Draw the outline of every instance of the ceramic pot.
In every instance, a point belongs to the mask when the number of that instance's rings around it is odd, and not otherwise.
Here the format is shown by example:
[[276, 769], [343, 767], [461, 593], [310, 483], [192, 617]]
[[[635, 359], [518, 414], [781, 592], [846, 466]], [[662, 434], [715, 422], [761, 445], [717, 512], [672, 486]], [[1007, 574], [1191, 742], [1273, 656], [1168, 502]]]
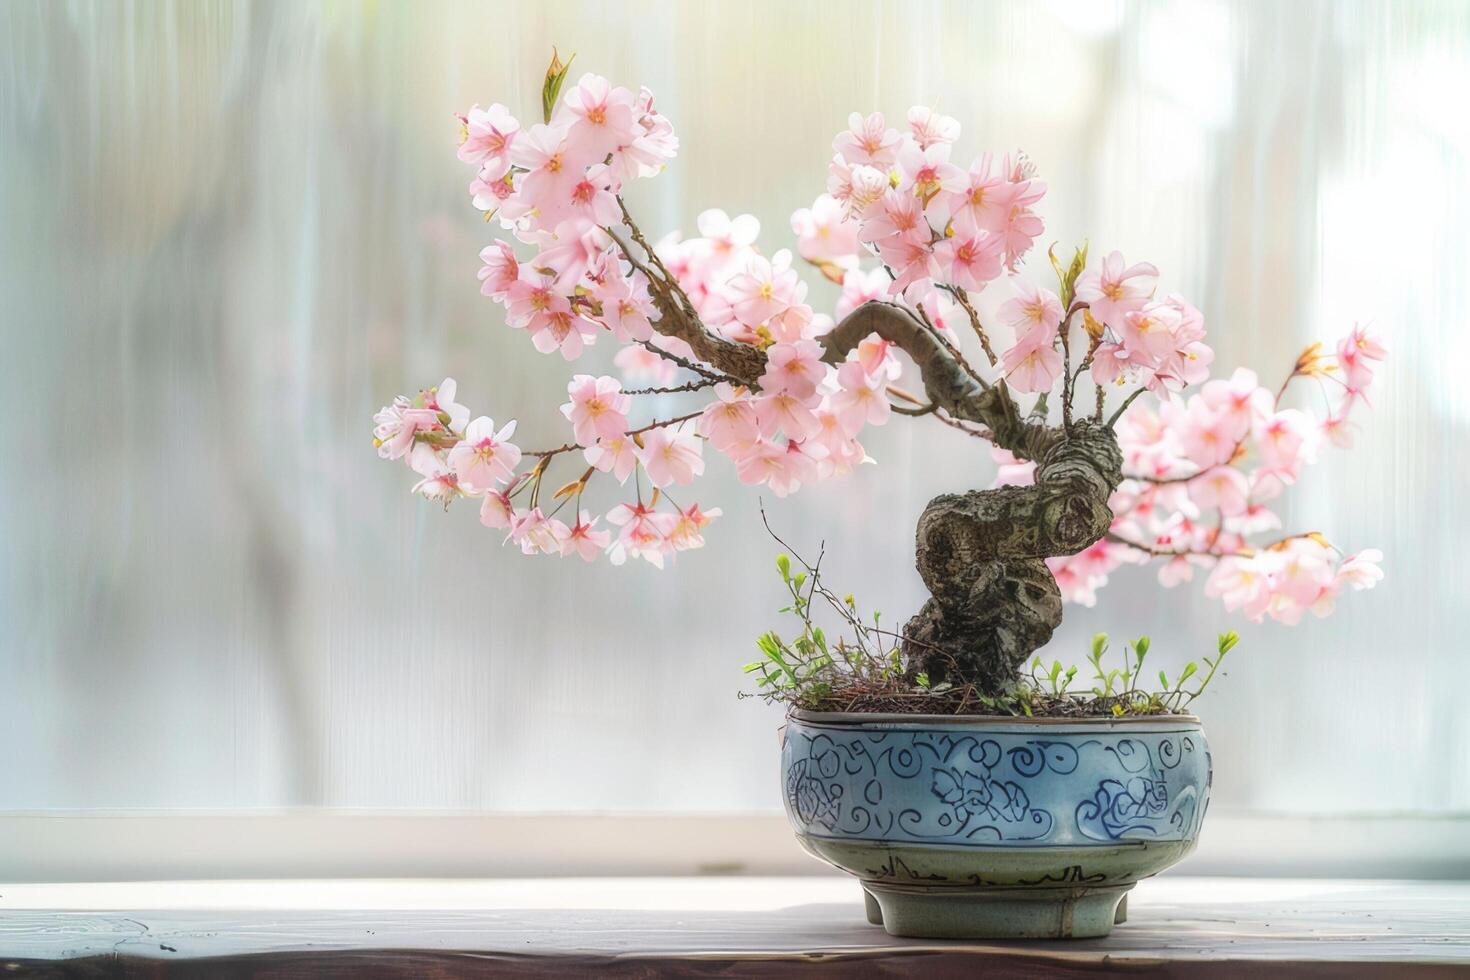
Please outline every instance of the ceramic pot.
[[1184, 715], [1087, 719], [1032, 719], [1005, 717], [829, 713], [794, 710], [781, 734], [785, 810], [802, 846], [813, 855], [861, 879], [870, 921], [897, 936], [940, 938], [1082, 938], [1104, 936], [1126, 915], [1126, 894], [1136, 882], [1176, 863], [1193, 849], [1208, 801], [1211, 772], [1208, 748], [1198, 718]]

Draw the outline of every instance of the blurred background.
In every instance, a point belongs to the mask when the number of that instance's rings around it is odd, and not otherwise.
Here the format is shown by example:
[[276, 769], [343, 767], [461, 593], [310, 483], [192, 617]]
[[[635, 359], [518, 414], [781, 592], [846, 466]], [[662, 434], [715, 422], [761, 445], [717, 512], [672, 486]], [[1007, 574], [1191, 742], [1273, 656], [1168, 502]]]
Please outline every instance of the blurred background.
[[[700, 501], [725, 508], [704, 550], [682, 554], [671, 570], [520, 557], [462, 506], [448, 514], [410, 495], [411, 473], [374, 455], [370, 416], [393, 396], [454, 376], [474, 412], [520, 419], [523, 446], [563, 441], [558, 405], [572, 370], [609, 371], [613, 347], [599, 344], [575, 368], [536, 353], [476, 288], [477, 253], [493, 232], [469, 205], [453, 113], [498, 100], [531, 119], [552, 45], [619, 84], [651, 86], [683, 145], [668, 173], [632, 188], [629, 202], [650, 234], [686, 227], [708, 206], [757, 215], [767, 251], [792, 245], [788, 216], [823, 190], [831, 139], [851, 112], [933, 103], [965, 125], [956, 158], [1024, 147], [1048, 183], [1046, 241], [1147, 258], [1207, 315], [1219, 370], [1246, 364], [1274, 385], [1305, 344], [1371, 320], [1393, 350], [1354, 450], [1327, 452], [1282, 508], [1289, 528], [1319, 529], [1347, 550], [1382, 548], [1387, 580], [1295, 628], [1245, 623], [1191, 586], [1164, 592], [1148, 568], [1120, 572], [1091, 609], [1074, 607], [1046, 655], [1080, 662], [1090, 633], [1147, 634], [1170, 673], [1231, 627], [1244, 636], [1233, 665], [1199, 706], [1215, 752], [1215, 808], [1262, 815], [1452, 815], [1470, 810], [1470, 713], [1463, 707], [1470, 523], [1462, 498], [1470, 476], [1467, 291], [1470, 274], [1470, 7], [1458, 2], [1103, 2], [955, 3], [745, 0], [693, 3], [9, 2], [0, 7], [0, 388], [10, 409], [0, 436], [0, 810], [335, 808], [465, 811], [778, 812], [774, 707], [736, 697], [756, 637], [783, 603], [757, 501], [722, 459], [712, 463]], [[912, 525], [930, 495], [987, 484], [994, 467], [981, 445], [930, 420], [898, 420], [864, 440], [879, 465], [766, 504], [774, 525], [799, 549], [825, 541], [830, 584], [901, 622], [924, 597], [912, 563]], [[820, 309], [836, 290], [811, 276]]]

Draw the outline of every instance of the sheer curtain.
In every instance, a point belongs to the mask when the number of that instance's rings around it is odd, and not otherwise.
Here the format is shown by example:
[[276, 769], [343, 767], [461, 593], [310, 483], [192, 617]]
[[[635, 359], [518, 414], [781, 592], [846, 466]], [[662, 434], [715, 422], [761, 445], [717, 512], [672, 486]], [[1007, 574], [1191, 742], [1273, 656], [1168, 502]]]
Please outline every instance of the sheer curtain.
[[[461, 506], [447, 515], [408, 495], [409, 472], [378, 462], [370, 444], [370, 414], [393, 395], [455, 375], [464, 402], [498, 419], [519, 415], [527, 444], [563, 438], [556, 409], [571, 368], [535, 352], [476, 290], [477, 253], [491, 233], [468, 203], [452, 113], [495, 100], [532, 115], [551, 46], [625, 85], [650, 85], [683, 141], [678, 161], [630, 200], [651, 233], [686, 227], [708, 206], [757, 215], [767, 250], [791, 245], [787, 216], [822, 191], [830, 138], [851, 112], [933, 103], [964, 123], [960, 157], [1024, 147], [1047, 181], [1048, 239], [1149, 259], [1206, 313], [1219, 364], [1282, 377], [1302, 346], [1371, 319], [1394, 352], [1353, 452], [1330, 451], [1291, 495], [1288, 523], [1321, 530], [1349, 550], [1382, 547], [1388, 579], [1296, 628], [1248, 625], [1190, 586], [1163, 592], [1145, 568], [1118, 574], [1093, 609], [1072, 608], [1048, 655], [1080, 661], [1090, 633], [1147, 634], [1170, 673], [1231, 626], [1244, 635], [1234, 666], [1200, 707], [1216, 750], [1216, 806], [1293, 814], [1463, 811], [1470, 807], [1470, 717], [1462, 708], [1467, 590], [1467, 330], [1470, 10], [1458, 3], [781, 3], [282, 3], [9, 3], [0, 8], [0, 274], [7, 415], [0, 446], [0, 809], [350, 807], [518, 811], [774, 811], [777, 709], [736, 697], [755, 634], [775, 624], [780, 592], [754, 494], [714, 460], [702, 496], [726, 514], [671, 571], [520, 557]], [[764, 505], [793, 545], [826, 544], [831, 583], [901, 622], [924, 595], [911, 565], [912, 523], [931, 494], [987, 484], [994, 467], [978, 443], [923, 419], [895, 421], [867, 442], [878, 466]], [[601, 345], [585, 364], [606, 371], [613, 351]], [[812, 276], [820, 306], [836, 294]]]

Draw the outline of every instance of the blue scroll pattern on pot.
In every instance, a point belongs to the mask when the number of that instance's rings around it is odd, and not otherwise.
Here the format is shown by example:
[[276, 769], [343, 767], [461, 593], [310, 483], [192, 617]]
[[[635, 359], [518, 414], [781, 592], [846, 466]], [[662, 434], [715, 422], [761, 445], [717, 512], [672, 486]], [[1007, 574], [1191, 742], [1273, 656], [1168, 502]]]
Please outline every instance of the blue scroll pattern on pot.
[[1196, 836], [1208, 795], [1209, 759], [1202, 733], [1198, 729], [1176, 731], [1032, 733], [907, 729], [869, 731], [810, 725], [793, 720], [786, 730], [783, 750], [784, 796], [788, 814], [799, 832], [827, 838], [968, 846], [1090, 845], [1139, 840], [1187, 840]]

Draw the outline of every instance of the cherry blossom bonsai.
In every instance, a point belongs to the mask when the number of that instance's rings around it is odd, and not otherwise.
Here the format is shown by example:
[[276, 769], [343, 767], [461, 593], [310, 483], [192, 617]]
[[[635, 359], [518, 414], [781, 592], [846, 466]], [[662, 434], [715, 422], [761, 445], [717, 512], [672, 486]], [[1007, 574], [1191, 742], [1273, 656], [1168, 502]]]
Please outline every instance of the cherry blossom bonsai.
[[[763, 636], [762, 678], [798, 705], [802, 748], [787, 734], [787, 804], [804, 844], [864, 878], [872, 914], [895, 931], [928, 935], [1086, 935], [1107, 931], [1123, 888], [1159, 867], [1099, 871], [1116, 885], [1090, 882], [1069, 846], [1145, 838], [1167, 848], [1153, 862], [1173, 863], [1194, 841], [1208, 783], [1208, 759], [1195, 722], [1179, 728], [1184, 678], [1145, 698], [1135, 689], [1148, 642], [1128, 646], [1122, 672], [1102, 666], [1103, 640], [1092, 651], [1103, 724], [1146, 721], [1105, 746], [1122, 769], [1101, 776], [1078, 761], [1078, 745], [1004, 730], [977, 732], [959, 760], [928, 731], [887, 757], [887, 777], [908, 776], [904, 753], [934, 755], [933, 771], [915, 769], [912, 812], [940, 807], [935, 831], [906, 840], [870, 833], [855, 811], [881, 823], [881, 807], [844, 802], [880, 783], [843, 788], [840, 775], [873, 760], [875, 742], [842, 742], [841, 724], [800, 708], [895, 710], [894, 698], [866, 699], [876, 662], [885, 693], [913, 692], [953, 713], [1077, 714], [1058, 663], [1038, 677], [1036, 657], [1062, 619], [1064, 600], [1088, 604], [1120, 564], [1156, 561], [1165, 587], [1206, 571], [1204, 590], [1254, 621], [1326, 614], [1344, 589], [1370, 587], [1380, 576], [1377, 551], [1345, 555], [1319, 533], [1284, 534], [1270, 505], [1326, 447], [1347, 446], [1383, 348], [1368, 330], [1356, 326], [1331, 349], [1309, 345], [1273, 389], [1245, 368], [1213, 381], [1203, 313], [1161, 285], [1157, 268], [1112, 252], [1035, 262], [1045, 186], [1025, 156], [975, 156], [968, 169], [956, 164], [959, 122], [927, 108], [911, 108], [902, 127], [855, 113], [834, 140], [824, 193], [792, 216], [796, 254], [809, 272], [842, 288], [831, 316], [814, 308], [792, 252], [758, 249], [756, 219], [713, 209], [698, 215], [698, 237], [648, 237], [625, 203], [630, 184], [658, 176], [675, 156], [679, 140], [647, 89], [635, 92], [588, 73], [563, 93], [569, 68], [554, 57], [544, 83], [540, 121], [527, 125], [498, 103], [463, 115], [459, 158], [474, 168], [472, 201], [503, 234], [482, 251], [481, 289], [539, 352], [574, 361], [597, 342], [615, 345], [619, 377], [576, 373], [560, 408], [571, 429], [565, 444], [529, 451], [515, 444], [515, 422], [500, 425], [459, 405], [454, 380], [396, 399], [374, 416], [377, 451], [414, 469], [415, 491], [444, 504], [475, 500], [481, 523], [526, 553], [663, 564], [700, 545], [718, 511], [691, 495], [710, 455], [724, 456], [742, 483], [784, 496], [871, 462], [860, 438], [895, 415], [952, 427], [987, 444], [1000, 469], [995, 485], [936, 496], [917, 518], [916, 566], [931, 597], [898, 633], [887, 634], [821, 585], [816, 566], [781, 570], [805, 627], [796, 645]], [[1070, 890], [1101, 898], [1054, 926], [1060, 878], [1002, 864], [939, 866], [900, 882], [920, 862], [969, 851], [932, 846], [959, 833], [996, 845], [1044, 839], [1058, 847]], [[1043, 780], [1086, 771], [1097, 819], [1034, 804]], [[820, 595], [857, 631], [856, 644], [831, 646], [810, 614]], [[1319, 389], [1322, 411], [1282, 405], [1294, 381]], [[1041, 885], [1046, 907], [1020, 916], [1015, 896]], [[826, 846], [886, 847], [887, 865]], [[952, 899], [988, 888], [983, 908]], [[1045, 814], [1049, 838], [1009, 832], [1039, 825]], [[1210, 673], [1235, 639], [1222, 636]], [[1050, 685], [1051, 698], [1014, 697]], [[868, 650], [863, 634], [892, 637]], [[1197, 749], [1194, 769], [1177, 760]]]

